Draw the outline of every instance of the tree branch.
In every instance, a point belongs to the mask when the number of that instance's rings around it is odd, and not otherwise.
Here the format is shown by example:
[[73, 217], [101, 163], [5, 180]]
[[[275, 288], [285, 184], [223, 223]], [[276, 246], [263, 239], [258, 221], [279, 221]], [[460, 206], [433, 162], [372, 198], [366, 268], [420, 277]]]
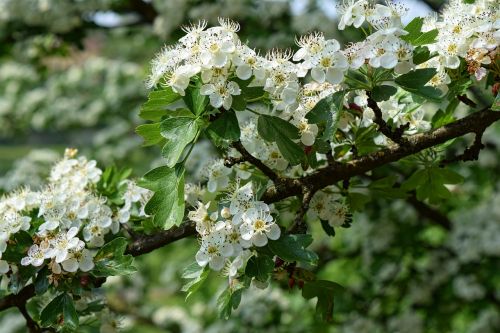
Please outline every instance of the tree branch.
[[239, 161], [246, 161], [250, 163], [259, 169], [269, 178], [275, 183], [279, 180], [280, 176], [273, 171], [272, 169], [267, 166], [260, 160], [256, 158], [248, 152], [241, 142], [241, 141], [238, 140], [232, 144], [233, 148], [235, 148], [242, 156], [242, 160]]
[[461, 119], [425, 133], [416, 134], [406, 137], [406, 142], [365, 155], [345, 163], [328, 166], [302, 178], [285, 180], [287, 186], [279, 188], [275, 186], [270, 187], [262, 196], [262, 200], [268, 203], [276, 202], [291, 196], [302, 194], [302, 187], [307, 186], [315, 190], [321, 189], [327, 186], [334, 184], [339, 181], [363, 174], [378, 167], [391, 163], [429, 148], [443, 143], [451, 139], [463, 136], [468, 133], [476, 133], [482, 131], [496, 121], [500, 120], [500, 112], [492, 111], [488, 109], [473, 113]]
[[368, 101], [367, 99], [368, 105], [373, 111], [375, 115], [373, 122], [378, 125], [380, 131], [387, 137], [393, 141], [400, 144], [405, 143], [406, 138], [403, 138], [403, 134], [405, 130], [409, 128], [409, 123], [402, 125], [394, 130], [383, 120], [382, 112], [375, 100], [373, 99], [370, 91], [367, 91]]

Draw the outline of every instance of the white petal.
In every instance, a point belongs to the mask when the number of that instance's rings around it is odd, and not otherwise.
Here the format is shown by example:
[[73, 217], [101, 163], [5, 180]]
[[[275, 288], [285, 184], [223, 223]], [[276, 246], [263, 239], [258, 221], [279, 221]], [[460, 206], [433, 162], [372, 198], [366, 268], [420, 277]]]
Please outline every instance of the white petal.
[[387, 52], [380, 57], [380, 65], [384, 68], [389, 69], [393, 68], [397, 65], [398, 61], [398, 60], [395, 54], [390, 52]]
[[217, 189], [217, 181], [215, 180], [209, 180], [207, 184], [207, 187], [208, 191], [212, 193], [216, 191]]
[[247, 223], [243, 223], [240, 227], [240, 231], [241, 237], [243, 240], [251, 240], [251, 239], [253, 235], [253, 230], [251, 226]]
[[76, 272], [79, 266], [77, 260], [73, 258], [70, 258], [70, 259], [63, 261], [61, 264], [64, 270], [68, 272]]
[[327, 70], [326, 77], [327, 81], [332, 84], [337, 84], [343, 81], [344, 77], [344, 74], [342, 70], [335, 68], [330, 68]]
[[325, 73], [323, 69], [319, 68], [316, 67], [311, 70], [311, 75], [313, 79], [319, 83], [323, 83], [325, 80]]
[[219, 52], [213, 56], [213, 62], [214, 66], [219, 67], [223, 67], [227, 62], [227, 56], [226, 54], [222, 52]]
[[10, 268], [9, 269], [9, 264], [4, 260], [0, 260], [0, 274], [4, 274], [8, 272]]
[[229, 110], [232, 104], [232, 96], [230, 95], [225, 98], [224, 97], [223, 104], [224, 109]]
[[200, 265], [202, 267], [206, 266], [210, 259], [206, 253], [200, 250], [200, 251], [197, 252], [195, 258], [199, 266]]
[[253, 244], [256, 246], [260, 247], [264, 246], [268, 243], [268, 239], [266, 235], [262, 233], [255, 233], [252, 239]]
[[207, 85], [203, 85], [200, 89], [200, 94], [203, 95], [208, 95], [212, 94], [215, 90], [215, 88], [213, 84], [205, 84]]
[[220, 108], [223, 104], [223, 100], [221, 96], [219, 95], [212, 94], [211, 96], [210, 94], [210, 103], [213, 107], [218, 108]]
[[220, 252], [224, 257], [228, 257], [232, 255], [234, 251], [232, 245], [227, 243], [224, 243], [220, 248]]
[[236, 69], [236, 74], [239, 79], [246, 80], [250, 78], [252, 74], [252, 70], [250, 66], [246, 64], [243, 64]]
[[224, 258], [220, 256], [216, 256], [212, 258], [209, 263], [210, 268], [211, 268], [216, 271], [220, 271], [224, 266]]
[[272, 240], [276, 240], [280, 237], [281, 231], [279, 227], [276, 223], [274, 223], [270, 226], [270, 230], [267, 234], [267, 237]]

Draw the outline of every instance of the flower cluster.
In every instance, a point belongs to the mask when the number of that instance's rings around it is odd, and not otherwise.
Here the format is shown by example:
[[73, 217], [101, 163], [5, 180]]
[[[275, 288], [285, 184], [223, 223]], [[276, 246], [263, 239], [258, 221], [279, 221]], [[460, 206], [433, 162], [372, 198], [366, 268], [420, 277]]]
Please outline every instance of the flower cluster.
[[138, 187], [134, 182], [126, 180], [121, 186], [126, 187], [121, 199], [125, 204], [117, 206], [98, 193], [96, 186], [103, 174], [94, 160], [89, 161], [84, 157], [75, 158], [76, 150], [67, 148], [64, 158], [53, 166], [48, 180], [48, 184], [36, 191], [24, 187], [0, 199], [0, 256], [7, 251], [11, 240], [20, 232], [33, 240], [25, 257], [18, 262], [0, 260], [0, 272], [4, 274], [18, 265], [40, 267], [46, 263], [54, 275], [78, 271], [87, 272], [94, 267], [93, 257], [97, 248], [104, 246], [106, 234], [117, 234], [121, 225], [129, 220], [131, 213], [137, 216], [145, 216], [144, 205], [151, 196], [149, 191]]
[[[196, 255], [196, 261], [201, 266], [207, 265], [214, 270], [219, 271], [228, 263], [228, 276], [235, 276], [238, 269], [243, 266], [244, 258], [248, 258], [249, 254], [246, 250], [254, 246], [261, 247], [266, 245], [269, 239], [274, 240], [279, 238], [281, 231], [270, 211], [270, 207], [263, 202], [255, 200], [251, 182], [241, 186], [237, 185], [235, 189], [228, 196], [228, 203], [212, 209], [210, 202], [206, 204], [198, 202], [196, 210], [188, 212], [188, 218], [196, 224], [196, 229], [201, 238], [201, 246]], [[229, 263], [230, 257], [236, 257], [233, 261]]]
[[481, 66], [490, 64], [498, 58], [498, 46], [500, 42], [500, 17], [498, 5], [495, 1], [480, 0], [468, 5], [465, 1], [453, 0], [445, 7], [440, 17], [432, 16], [427, 18], [424, 27], [429, 30], [438, 29], [437, 43], [429, 45], [430, 50], [436, 52], [439, 56], [432, 59], [428, 65], [439, 69], [434, 81], [435, 86], [450, 83], [450, 78], [444, 68], [456, 69], [460, 64], [460, 57], [466, 60], [470, 74], [474, 74], [478, 81], [487, 76], [487, 69]]

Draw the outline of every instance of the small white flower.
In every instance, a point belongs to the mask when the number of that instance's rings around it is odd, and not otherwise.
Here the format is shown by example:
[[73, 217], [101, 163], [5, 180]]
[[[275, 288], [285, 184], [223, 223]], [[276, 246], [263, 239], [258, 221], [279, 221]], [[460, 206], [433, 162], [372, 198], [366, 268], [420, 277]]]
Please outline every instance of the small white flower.
[[203, 267], [209, 264], [210, 268], [214, 270], [219, 271], [224, 267], [225, 259], [233, 254], [233, 249], [231, 245], [226, 242], [225, 235], [223, 231], [218, 231], [220, 232], [215, 232], [208, 235], [202, 239], [201, 247], [196, 254], [196, 260], [199, 265]]
[[203, 85], [200, 90], [200, 95], [208, 95], [210, 100], [211, 105], [216, 108], [224, 107], [224, 109], [229, 110], [231, 107], [233, 99], [232, 96], [241, 94], [241, 90], [236, 82], [232, 81], [227, 82], [223, 81]]
[[31, 264], [32, 265], [36, 267], [40, 266], [43, 264], [45, 257], [46, 259], [46, 254], [47, 248], [38, 246], [37, 244], [33, 244], [28, 251], [28, 255], [27, 257], [23, 257], [21, 261], [21, 265], [26, 266]]
[[250, 208], [245, 213], [243, 217], [244, 223], [240, 227], [241, 237], [245, 240], [251, 241], [253, 245], [261, 247], [266, 245], [268, 243], [268, 239], [275, 240], [279, 238], [281, 232], [280, 229], [273, 219], [269, 212], [263, 209]]
[[80, 238], [75, 237], [78, 232], [78, 228], [74, 227], [70, 229], [65, 233], [63, 232], [57, 235], [54, 239], [50, 241], [52, 248], [47, 252], [47, 256], [53, 258], [55, 257], [56, 262], [60, 263], [66, 259], [70, 250], [75, 248], [83, 242], [78, 239]]

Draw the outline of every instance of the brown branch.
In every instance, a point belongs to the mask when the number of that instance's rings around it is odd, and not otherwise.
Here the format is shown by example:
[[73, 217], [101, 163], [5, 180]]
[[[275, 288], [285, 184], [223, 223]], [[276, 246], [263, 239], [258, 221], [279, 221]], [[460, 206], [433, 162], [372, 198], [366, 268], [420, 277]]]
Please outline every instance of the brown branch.
[[404, 131], [409, 128], [409, 123], [400, 126], [394, 130], [383, 120], [382, 112], [375, 100], [372, 97], [372, 93], [369, 91], [367, 91], [368, 101], [367, 99], [368, 105], [373, 111], [375, 115], [373, 122], [378, 125], [378, 128], [380, 132], [393, 141], [401, 144], [405, 143], [406, 138], [403, 138]]
[[473, 108], [476, 108], [477, 106], [477, 104], [466, 96], [465, 94], [461, 95], [458, 95], [457, 98], [458, 100], [467, 105]]
[[296, 234], [298, 233], [305, 234], [307, 230], [307, 226], [304, 222], [304, 217], [307, 212], [309, 208], [310, 202], [315, 193], [309, 188], [305, 188], [302, 190], [303, 194], [302, 203], [298, 213], [292, 225], [287, 233], [290, 234]]
[[40, 327], [33, 319], [28, 312], [26, 308], [26, 303], [21, 303], [23, 304], [18, 304], [17, 306], [19, 310], [25, 319], [26, 320], [26, 324], [30, 333], [40, 333], [44, 331], [40, 328]]
[[436, 129], [423, 133], [416, 134], [406, 137], [406, 143], [392, 146], [360, 157], [346, 163], [328, 166], [302, 178], [294, 179], [287, 179], [285, 187], [272, 186], [262, 195], [262, 200], [268, 203], [276, 202], [291, 196], [300, 195], [302, 192], [302, 187], [305, 185], [314, 190], [320, 189], [340, 181], [364, 174], [366, 172], [409, 156], [431, 147], [441, 144], [451, 139], [457, 138], [469, 133], [475, 133], [481, 131], [500, 119], [500, 112], [488, 110], [482, 110], [463, 118]]
[[440, 165], [442, 166], [456, 162], [461, 161], [465, 162], [468, 161], [473, 161], [478, 160], [480, 152], [486, 146], [482, 142], [482, 137], [484, 132], [486, 128], [481, 129], [483, 130], [476, 132], [475, 137], [473, 144], [469, 147], [465, 149], [463, 153], [453, 158], [441, 161]]
[[451, 222], [446, 215], [442, 213], [438, 210], [417, 199], [414, 193], [407, 198], [407, 202], [412, 205], [415, 210], [422, 216], [427, 218], [431, 221], [441, 226], [447, 230], [451, 230], [452, 226]]
[[242, 155], [242, 160], [247, 161], [252, 164], [259, 169], [269, 178], [275, 183], [279, 180], [280, 176], [275, 173], [272, 169], [267, 166], [260, 160], [256, 158], [248, 152], [241, 142], [241, 141], [238, 140], [231, 145]]

